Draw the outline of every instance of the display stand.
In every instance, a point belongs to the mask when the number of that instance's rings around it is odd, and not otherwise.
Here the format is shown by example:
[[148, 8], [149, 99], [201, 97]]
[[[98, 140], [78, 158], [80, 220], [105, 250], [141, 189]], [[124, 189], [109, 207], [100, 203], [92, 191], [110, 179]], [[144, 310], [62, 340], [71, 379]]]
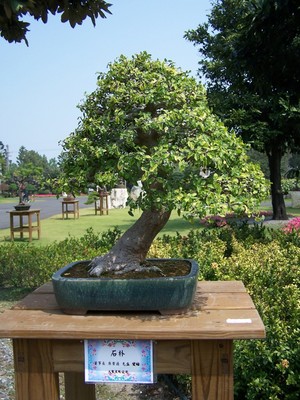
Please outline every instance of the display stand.
[[99, 200], [95, 201], [95, 216], [99, 210], [99, 215], [104, 215], [104, 214], [108, 215], [109, 211], [109, 197], [110, 193], [108, 192], [103, 191], [99, 191]]
[[84, 383], [84, 362], [83, 339], [151, 339], [155, 341], [155, 371], [159, 374], [192, 374], [192, 400], [233, 400], [233, 340], [238, 339], [265, 338], [265, 330], [260, 317], [242, 282], [236, 280], [228, 282], [199, 282], [195, 300], [191, 309], [184, 314], [168, 315], [163, 316], [156, 313], [94, 313], [81, 316], [63, 314], [58, 307], [53, 292], [52, 284], [46, 284], [39, 288], [10, 310], [6, 310], [0, 317], [0, 338], [12, 338], [13, 342], [16, 385], [16, 400], [57, 400], [59, 396], [58, 372], [65, 372], [65, 400], [95, 400], [95, 390], [93, 385]]
[[[14, 234], [19, 233], [22, 240], [25, 232], [29, 234], [29, 241], [32, 242], [32, 233], [36, 231], [38, 235], [38, 239], [40, 239], [41, 232], [40, 219], [40, 209], [30, 209], [32, 210], [18, 211], [14, 211], [16, 210], [9, 211], [10, 217], [10, 237], [13, 242], [14, 238]], [[14, 217], [18, 217], [19, 225], [15, 225]], [[33, 216], [37, 217], [34, 225]], [[27, 217], [27, 223], [25, 222]]]
[[66, 219], [68, 219], [69, 214], [73, 215], [75, 220], [75, 218], [79, 218], [79, 200], [65, 200], [67, 201], [62, 201], [62, 218], [63, 220], [66, 216]]

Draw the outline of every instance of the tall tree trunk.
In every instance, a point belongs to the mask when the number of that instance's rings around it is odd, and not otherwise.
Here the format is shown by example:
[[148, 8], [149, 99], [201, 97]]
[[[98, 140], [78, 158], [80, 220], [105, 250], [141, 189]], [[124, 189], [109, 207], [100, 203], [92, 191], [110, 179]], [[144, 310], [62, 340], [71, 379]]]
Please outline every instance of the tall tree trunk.
[[90, 267], [91, 265], [90, 275], [100, 276], [103, 272], [112, 271], [120, 273], [140, 268], [140, 263], [144, 261], [146, 256], [153, 241], [156, 236], [166, 224], [170, 217], [171, 212], [167, 211], [143, 211], [141, 216], [122, 236], [107, 254], [94, 258], [91, 262]]
[[272, 143], [270, 147], [267, 151], [270, 173], [271, 189], [271, 193], [273, 213], [273, 220], [287, 220], [288, 218], [281, 186], [281, 161], [283, 153], [279, 144], [277, 143]]

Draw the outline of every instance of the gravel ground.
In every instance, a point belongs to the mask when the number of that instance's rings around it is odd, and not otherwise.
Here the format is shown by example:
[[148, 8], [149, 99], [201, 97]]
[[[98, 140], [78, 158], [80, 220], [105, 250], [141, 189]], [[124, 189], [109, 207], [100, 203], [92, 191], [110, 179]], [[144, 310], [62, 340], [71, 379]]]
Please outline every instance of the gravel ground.
[[11, 341], [8, 339], [0, 339], [0, 400], [15, 400], [14, 391], [14, 378], [13, 361]]
[[[126, 385], [113, 384], [109, 385], [96, 385], [97, 400], [147, 400], [176, 400], [189, 399], [181, 394], [176, 395], [176, 391], [171, 385], [167, 385], [164, 379], [160, 377], [158, 383], [147, 385], [128, 384]], [[11, 341], [8, 339], [0, 339], [0, 400], [15, 400], [14, 385], [14, 381], [13, 358]], [[62, 393], [60, 400], [65, 400], [65, 398]], [[60, 379], [63, 383], [63, 374], [61, 374]]]

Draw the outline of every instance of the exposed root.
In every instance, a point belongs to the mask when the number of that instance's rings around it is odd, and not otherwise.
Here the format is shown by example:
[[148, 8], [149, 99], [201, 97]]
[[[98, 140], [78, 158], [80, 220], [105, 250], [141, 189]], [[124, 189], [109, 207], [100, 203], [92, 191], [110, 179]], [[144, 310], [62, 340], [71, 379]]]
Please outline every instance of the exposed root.
[[112, 273], [116, 275], [121, 275], [130, 272], [144, 272], [151, 271], [158, 272], [161, 276], [165, 276], [161, 269], [155, 266], [148, 267], [150, 266], [144, 266], [137, 262], [122, 263], [118, 263], [110, 262], [102, 257], [96, 257], [90, 264], [89, 276], [95, 276], [99, 277], [105, 273], [108, 272]]
[[116, 273], [121, 272], [126, 268], [127, 264], [128, 263], [115, 263], [112, 261], [110, 261], [103, 257], [96, 257], [91, 261], [90, 266], [89, 274], [92, 276], [101, 276], [103, 273], [108, 272]]
[[129, 272], [133, 271], [134, 272], [147, 272], [151, 271], [158, 272], [161, 276], [165, 276], [165, 275], [160, 268], [154, 266], [150, 267], [144, 267], [140, 265], [136, 266], [132, 265], [126, 265], [125, 268], [119, 271], [115, 271], [115, 275], [120, 275]]

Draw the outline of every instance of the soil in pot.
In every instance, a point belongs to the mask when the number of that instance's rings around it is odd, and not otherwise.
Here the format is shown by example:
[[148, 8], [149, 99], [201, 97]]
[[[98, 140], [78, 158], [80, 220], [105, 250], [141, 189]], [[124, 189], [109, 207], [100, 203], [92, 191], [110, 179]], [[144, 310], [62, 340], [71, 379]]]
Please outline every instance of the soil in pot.
[[[75, 265], [61, 276], [65, 277], [70, 278], [88, 278], [99, 279], [103, 278], [118, 279], [141, 279], [152, 278], [171, 277], [184, 276], [190, 274], [191, 267], [189, 263], [184, 260], [172, 260], [160, 261], [159, 264], [153, 260], [149, 260], [142, 263], [142, 267], [146, 267], [142, 272], [136, 272], [132, 271], [122, 274], [116, 274], [107, 272], [102, 274], [100, 278], [96, 277], [90, 276], [88, 272], [90, 268], [89, 267], [87, 261], [80, 262]], [[151, 267], [158, 267], [160, 271], [151, 269]]]

